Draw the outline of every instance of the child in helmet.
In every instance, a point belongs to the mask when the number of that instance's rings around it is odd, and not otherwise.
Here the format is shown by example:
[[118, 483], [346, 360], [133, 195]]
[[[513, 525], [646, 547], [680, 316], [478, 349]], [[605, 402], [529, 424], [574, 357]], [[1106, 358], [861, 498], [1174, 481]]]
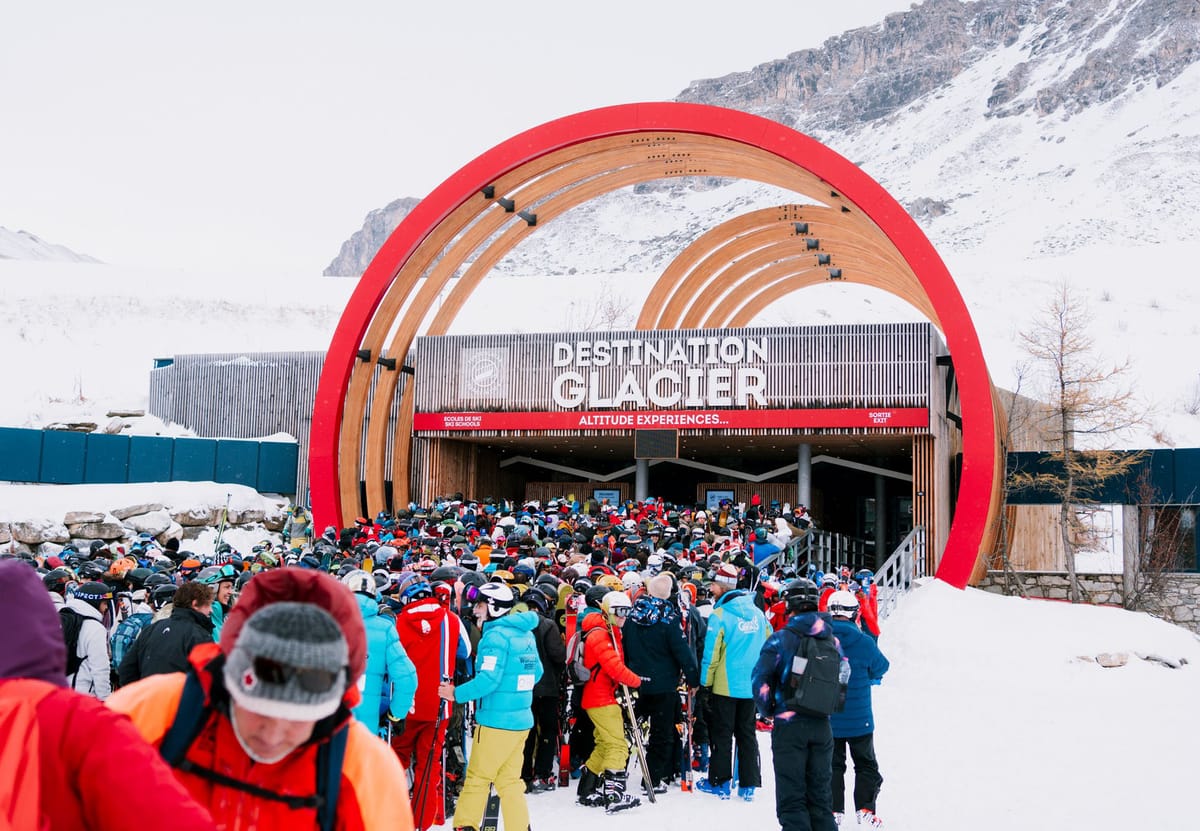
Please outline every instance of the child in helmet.
[[639, 688], [642, 678], [626, 666], [620, 632], [633, 606], [627, 594], [614, 590], [605, 594], [600, 605], [602, 614], [593, 614], [583, 618], [581, 625], [584, 631], [584, 662], [592, 673], [583, 690], [582, 704], [594, 726], [595, 748], [583, 768], [579, 788], [579, 803], [590, 806], [605, 806], [606, 812], [611, 813], [640, 805], [640, 800], [626, 793], [626, 767], [628, 760], [628, 747], [625, 740], [623, 713], [616, 697], [617, 685]]

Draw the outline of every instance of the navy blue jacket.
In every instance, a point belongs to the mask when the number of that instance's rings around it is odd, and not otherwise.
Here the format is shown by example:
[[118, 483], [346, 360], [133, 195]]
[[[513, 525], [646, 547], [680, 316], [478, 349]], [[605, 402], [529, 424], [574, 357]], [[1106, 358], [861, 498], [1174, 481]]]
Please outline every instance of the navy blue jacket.
[[645, 679], [638, 692], [650, 694], [671, 692], [677, 689], [680, 673], [684, 675], [690, 688], [699, 685], [699, 667], [694, 651], [689, 647], [682, 628], [680, 612], [677, 606], [668, 600], [644, 596], [637, 601], [622, 631], [626, 665], [634, 672]]
[[889, 668], [889, 662], [879, 649], [874, 639], [863, 632], [854, 622], [835, 618], [833, 622], [834, 635], [839, 639], [843, 653], [850, 663], [851, 672], [843, 711], [830, 716], [832, 732], [836, 738], [854, 738], [874, 733], [874, 726], [870, 687], [879, 683]]

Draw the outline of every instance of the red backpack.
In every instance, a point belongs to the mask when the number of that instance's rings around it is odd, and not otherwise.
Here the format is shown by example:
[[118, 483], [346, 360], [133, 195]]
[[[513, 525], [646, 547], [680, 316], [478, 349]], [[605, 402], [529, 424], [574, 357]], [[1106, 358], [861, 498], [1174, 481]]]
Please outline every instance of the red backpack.
[[40, 831], [48, 826], [41, 815], [40, 796], [40, 751], [37, 709], [42, 700], [57, 688], [48, 682], [25, 679], [0, 681], [0, 831]]

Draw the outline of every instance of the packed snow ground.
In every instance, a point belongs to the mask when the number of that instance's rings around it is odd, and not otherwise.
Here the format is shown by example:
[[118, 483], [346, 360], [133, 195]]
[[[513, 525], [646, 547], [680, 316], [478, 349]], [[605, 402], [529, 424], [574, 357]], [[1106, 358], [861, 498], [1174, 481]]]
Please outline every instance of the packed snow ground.
[[[881, 686], [873, 688], [877, 752], [884, 781], [877, 813], [893, 831], [1055, 831], [1059, 829], [1189, 831], [1197, 826], [1186, 797], [1194, 783], [1200, 723], [1193, 714], [1200, 698], [1200, 639], [1183, 629], [1141, 614], [1115, 609], [1002, 597], [971, 589], [960, 591], [934, 579], [914, 590], [884, 624], [880, 646], [892, 665]], [[776, 829], [769, 734], [759, 733], [764, 784], [753, 804], [675, 790], [615, 817], [573, 804], [574, 789], [529, 797], [532, 828], [610, 831], [617, 828], [692, 831], [699, 828]], [[1106, 652], [1128, 652], [1128, 665], [1110, 670], [1079, 658]], [[1180, 669], [1171, 669], [1136, 658], [1134, 652], [1190, 661]], [[852, 775], [847, 774], [847, 804], [852, 806]]]

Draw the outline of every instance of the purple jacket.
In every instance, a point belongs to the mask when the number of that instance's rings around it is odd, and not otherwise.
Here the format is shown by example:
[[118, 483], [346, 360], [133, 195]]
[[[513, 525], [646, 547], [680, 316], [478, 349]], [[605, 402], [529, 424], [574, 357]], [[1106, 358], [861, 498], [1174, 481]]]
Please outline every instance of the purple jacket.
[[25, 563], [15, 560], [0, 561], [0, 585], [4, 586], [5, 601], [0, 604], [0, 631], [21, 632], [21, 637], [0, 637], [0, 679], [18, 678], [37, 679], [65, 687], [66, 652], [61, 626], [48, 592], [35, 570]]

